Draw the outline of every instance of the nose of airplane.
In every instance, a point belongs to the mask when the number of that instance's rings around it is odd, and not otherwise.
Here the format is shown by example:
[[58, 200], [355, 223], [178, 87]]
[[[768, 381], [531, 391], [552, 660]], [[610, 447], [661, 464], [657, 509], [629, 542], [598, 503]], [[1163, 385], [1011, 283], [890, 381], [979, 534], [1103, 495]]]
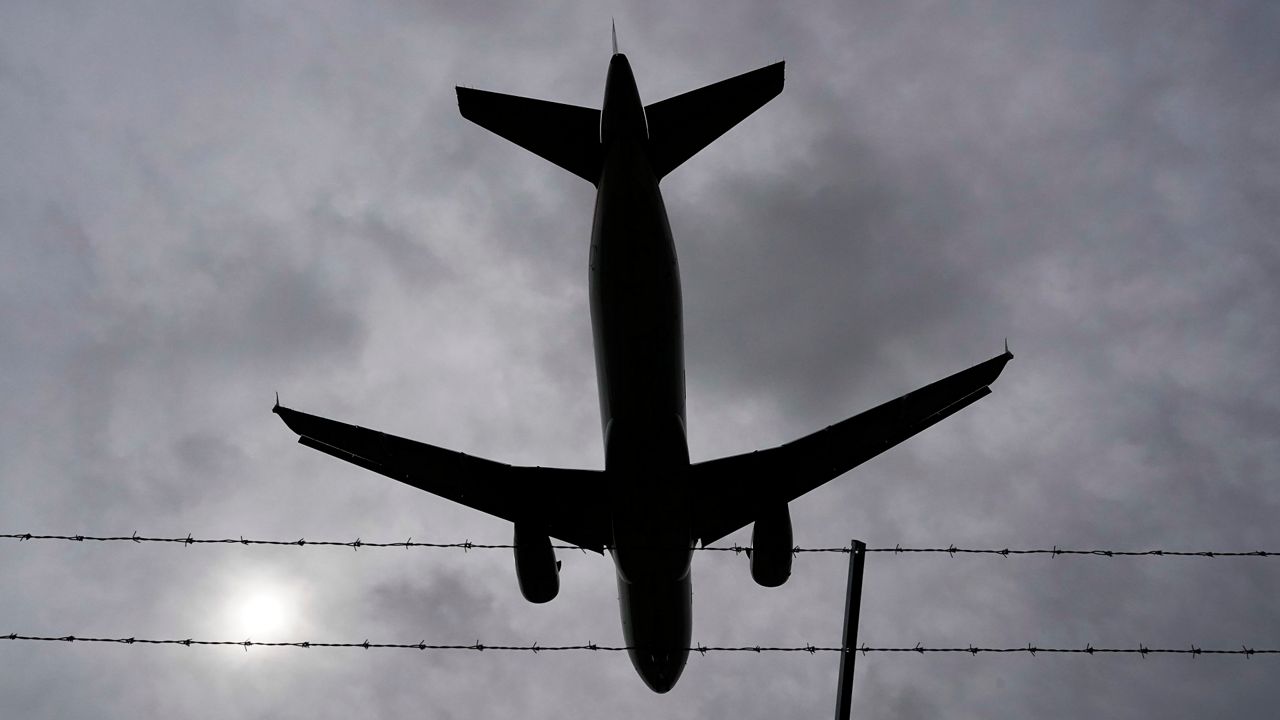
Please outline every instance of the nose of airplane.
[[640, 657], [640, 675], [650, 689], [657, 693], [665, 693], [672, 689], [682, 674], [687, 658], [687, 652], [660, 652], [658, 653], [646, 653]]

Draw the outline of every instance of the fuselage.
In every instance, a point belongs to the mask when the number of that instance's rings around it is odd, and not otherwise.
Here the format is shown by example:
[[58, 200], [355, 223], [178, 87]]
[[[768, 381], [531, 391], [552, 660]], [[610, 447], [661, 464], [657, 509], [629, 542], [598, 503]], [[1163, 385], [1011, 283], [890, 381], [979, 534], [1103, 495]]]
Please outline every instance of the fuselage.
[[687, 661], [692, 621], [690, 568], [693, 543], [685, 478], [689, 462], [686, 436], [682, 309], [678, 262], [657, 177], [649, 163], [644, 112], [626, 56], [615, 53], [610, 64], [601, 119], [601, 139], [604, 156], [593, 221], [589, 266], [591, 315], [613, 532], [613, 546], [624, 635], [632, 662], [649, 687], [662, 693], [674, 686]]

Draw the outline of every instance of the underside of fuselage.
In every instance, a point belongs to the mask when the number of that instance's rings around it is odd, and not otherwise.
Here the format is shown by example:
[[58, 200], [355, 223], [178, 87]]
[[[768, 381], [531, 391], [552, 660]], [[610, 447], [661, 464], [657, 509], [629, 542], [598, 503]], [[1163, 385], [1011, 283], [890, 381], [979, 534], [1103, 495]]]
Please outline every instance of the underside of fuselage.
[[656, 177], [648, 159], [646, 125], [635, 82], [625, 56], [618, 54], [611, 61], [602, 113], [602, 159], [589, 258], [591, 315], [613, 534], [612, 552], [616, 563], [623, 630], [633, 664], [646, 683], [658, 693], [673, 687], [686, 663], [691, 636], [691, 530], [686, 482], [689, 461], [685, 431], [685, 394], [679, 270], [669, 224]]

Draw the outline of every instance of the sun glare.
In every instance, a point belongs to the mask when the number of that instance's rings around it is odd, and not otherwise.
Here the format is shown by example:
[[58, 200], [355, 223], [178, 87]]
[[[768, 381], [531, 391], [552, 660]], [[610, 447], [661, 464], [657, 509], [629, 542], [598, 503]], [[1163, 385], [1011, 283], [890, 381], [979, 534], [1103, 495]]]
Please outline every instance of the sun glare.
[[291, 592], [278, 587], [262, 586], [242, 591], [232, 598], [228, 610], [231, 631], [237, 635], [262, 640], [287, 639], [282, 637], [296, 628], [297, 604]]

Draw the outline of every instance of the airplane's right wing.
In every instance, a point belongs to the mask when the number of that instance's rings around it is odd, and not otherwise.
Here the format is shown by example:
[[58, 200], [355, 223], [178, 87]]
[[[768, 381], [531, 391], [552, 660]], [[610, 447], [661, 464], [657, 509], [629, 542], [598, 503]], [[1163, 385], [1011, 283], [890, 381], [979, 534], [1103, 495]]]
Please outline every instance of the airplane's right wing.
[[1003, 354], [790, 443], [770, 449], [695, 464], [690, 468], [694, 502], [694, 532], [702, 544], [710, 544], [756, 520], [761, 511], [796, 499], [986, 396], [1007, 362], [1014, 356], [1006, 350]]

